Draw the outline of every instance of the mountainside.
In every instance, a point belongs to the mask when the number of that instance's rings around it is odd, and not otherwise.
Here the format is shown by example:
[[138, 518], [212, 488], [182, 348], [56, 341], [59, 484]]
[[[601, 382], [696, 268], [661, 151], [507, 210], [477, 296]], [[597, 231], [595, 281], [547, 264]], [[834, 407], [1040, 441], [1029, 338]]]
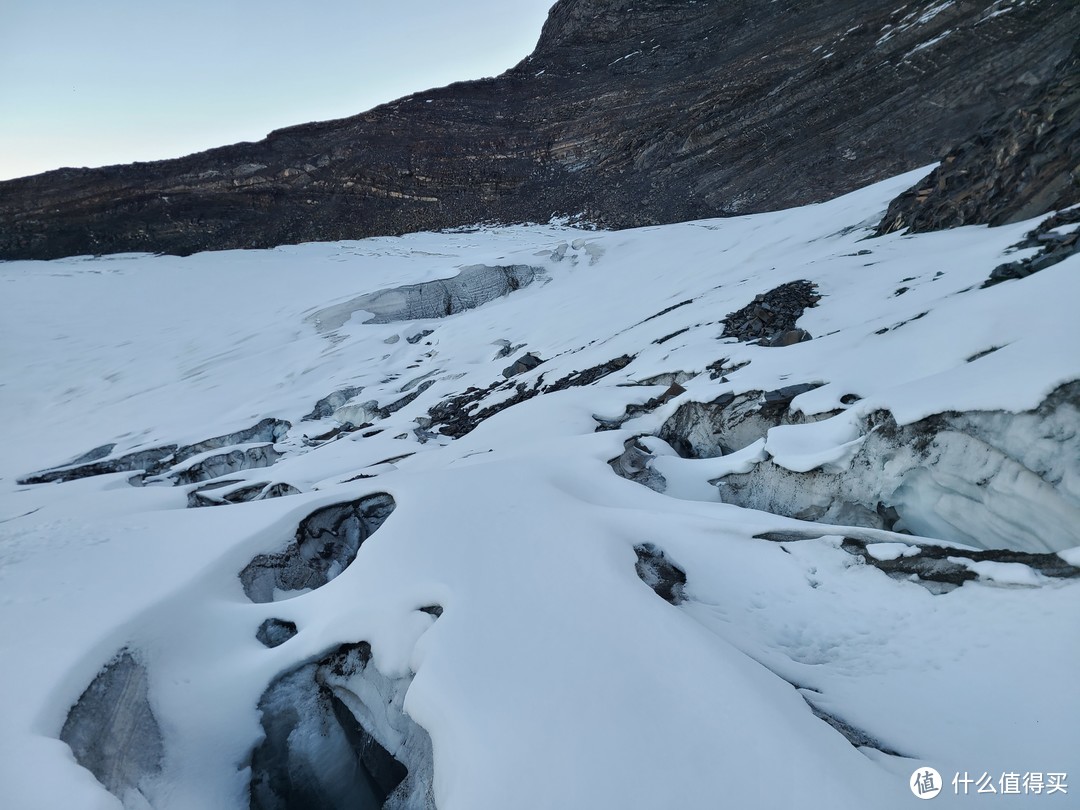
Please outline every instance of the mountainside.
[[940, 166], [919, 184], [894, 200], [877, 230], [881, 233], [897, 231], [922, 232], [978, 223], [999, 224], [1024, 220], [1047, 211], [1065, 209], [1080, 202], [1080, 38], [1069, 56], [1023, 105], [998, 115], [981, 132], [946, 155]]
[[816, 206], [615, 232], [532, 225], [175, 257], [132, 255], [1, 264], [0, 446], [0, 807], [22, 810], [646, 810], [726, 806], [751, 810], [903, 810], [933, 788], [938, 806], [969, 807], [992, 785], [1003, 805], [1068, 807], [1079, 743], [1080, 610], [1080, 254], [991, 281], [1004, 262], [1035, 258], [1025, 233], [1075, 240], [1080, 226], [1053, 215], [997, 227], [868, 237], [901, 190], [925, 185], [925, 168]]
[[937, 159], [994, 117], [1028, 101], [1053, 75], [1080, 35], [1080, 6], [1069, 0], [986, 0], [807, 2], [693, 2], [689, 0], [562, 0], [553, 7], [533, 55], [501, 76], [419, 93], [354, 117], [278, 130], [259, 143], [233, 145], [174, 160], [85, 170], [65, 169], [0, 184], [0, 258], [40, 258], [132, 251], [178, 253], [391, 234], [488, 222], [548, 221], [552, 216], [580, 217], [603, 226], [622, 227], [777, 209], [821, 200]]

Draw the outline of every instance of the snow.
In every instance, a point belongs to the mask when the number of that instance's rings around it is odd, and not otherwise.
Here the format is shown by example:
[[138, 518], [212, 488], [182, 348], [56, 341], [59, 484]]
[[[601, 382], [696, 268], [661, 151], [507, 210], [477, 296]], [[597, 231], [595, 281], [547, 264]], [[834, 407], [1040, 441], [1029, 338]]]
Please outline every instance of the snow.
[[866, 546], [866, 551], [874, 558], [881, 561], [889, 561], [898, 559], [902, 557], [917, 556], [920, 552], [919, 546], [912, 546], [902, 543], [871, 543]]
[[[858, 421], [884, 407], [903, 425], [946, 410], [1031, 410], [1058, 384], [1080, 378], [1079, 256], [985, 291], [978, 286], [1034, 223], [865, 239], [890, 199], [927, 173], [921, 169], [824, 204], [782, 212], [617, 232], [587, 231], [554, 224], [170, 257], [134, 255], [0, 264], [0, 686], [0, 805], [22, 810], [120, 807], [57, 739], [68, 709], [118, 649], [140, 651], [167, 751], [162, 777], [146, 787], [155, 810], [246, 807], [249, 754], [260, 738], [258, 698], [276, 675], [348, 642], [368, 641], [383, 676], [411, 679], [403, 708], [432, 737], [437, 808], [685, 807], [820, 808], [898, 807], [912, 801], [906, 782], [918, 765], [952, 771], [1065, 771], [1080, 742], [1075, 616], [1080, 615], [1080, 584], [1004, 563], [969, 563], [980, 579], [941, 596], [888, 576], [842, 550], [838, 530], [720, 503], [711, 480], [770, 459], [794, 471], [839, 464], [859, 442]], [[114, 441], [115, 451], [195, 441], [246, 428], [267, 416], [293, 422], [276, 464], [229, 477], [291, 483], [302, 495], [187, 510], [186, 487], [130, 487], [126, 473], [27, 487], [15, 479]], [[642, 440], [670, 487], [663, 495], [619, 478], [607, 464], [633, 435], [655, 432], [681, 403], [808, 381], [827, 383], [797, 398], [797, 410], [831, 418], [776, 428], [740, 452], [714, 459], [683, 459], [654, 436]], [[237, 575], [254, 556], [280, 550], [315, 508], [386, 492], [398, 506], [339, 576], [320, 588], [261, 605], [246, 600]], [[545, 279], [453, 316], [395, 323], [362, 323], [350, 307], [383, 291], [447, 278], [474, 266], [540, 266]], [[512, 382], [546, 384], [627, 353], [634, 361], [592, 385], [537, 396], [498, 413], [461, 438], [419, 441], [417, 419], [444, 398], [502, 381], [502, 369], [527, 350], [546, 361]], [[723, 316], [782, 283], [805, 278], [817, 284], [823, 300], [798, 321], [815, 340], [779, 349], [719, 339]], [[433, 382], [416, 400], [361, 432], [313, 446], [302, 442], [337, 423], [299, 421], [318, 399], [345, 385], [363, 386], [353, 404], [396, 402], [422, 377]], [[635, 575], [635, 545], [655, 543], [687, 572], [686, 601], [676, 607], [660, 599]], [[691, 372], [684, 395], [611, 431], [595, 432], [594, 413], [615, 416], [665, 390], [634, 383], [677, 370]], [[297, 623], [298, 635], [272, 650], [255, 641], [255, 629], [270, 616]], [[879, 561], [913, 553], [900, 537], [877, 531], [869, 553]], [[807, 701], [876, 742], [857, 747], [812, 712]], [[754, 536], [799, 529], [811, 539], [779, 543]], [[723, 358], [738, 369], [715, 381], [705, 367]], [[480, 402], [483, 408], [515, 394], [509, 387]], [[497, 359], [499, 340], [524, 348]], [[418, 609], [434, 603], [445, 612], [437, 619]]]
[[1007, 563], [991, 561], [973, 561], [968, 559], [949, 557], [949, 561], [965, 565], [970, 570], [977, 574], [981, 580], [992, 582], [1001, 585], [1038, 586], [1046, 583], [1047, 578], [1027, 565], [1016, 563]]

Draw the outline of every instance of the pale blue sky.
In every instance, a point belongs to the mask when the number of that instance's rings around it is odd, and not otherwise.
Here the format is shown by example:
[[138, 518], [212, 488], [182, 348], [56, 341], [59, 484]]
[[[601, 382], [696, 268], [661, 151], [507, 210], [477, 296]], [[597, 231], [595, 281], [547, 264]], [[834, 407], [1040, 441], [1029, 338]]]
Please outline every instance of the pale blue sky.
[[552, 0], [291, 0], [189, 0], [183, 3], [148, 0], [0, 0], [0, 180], [66, 166], [90, 166], [173, 157], [241, 140], [258, 140], [277, 127], [351, 115], [409, 93], [459, 80], [499, 74], [532, 51]]

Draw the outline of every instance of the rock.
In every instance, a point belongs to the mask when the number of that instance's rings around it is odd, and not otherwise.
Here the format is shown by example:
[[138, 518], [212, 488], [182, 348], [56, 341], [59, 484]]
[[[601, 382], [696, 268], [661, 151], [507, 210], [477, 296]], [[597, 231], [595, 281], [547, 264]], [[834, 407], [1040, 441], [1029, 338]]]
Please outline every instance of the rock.
[[1070, 53], [1080, 33], [1080, 10], [1074, 2], [1012, 4], [1004, 14], [997, 0], [956, 3], [911, 25], [896, 25], [909, 10], [876, 0], [814, 5], [812, 11], [792, 0], [765, 4], [604, 0], [561, 0], [553, 5], [533, 54], [499, 76], [414, 94], [350, 118], [280, 129], [257, 143], [241, 143], [174, 160], [90, 169], [66, 169], [0, 183], [0, 260], [138, 251], [178, 254], [435, 230], [486, 221], [547, 223], [554, 213], [612, 227], [633, 227], [790, 207], [820, 201], [933, 161], [998, 111], [1013, 110], [1033, 92], [1026, 74], [1041, 82]]
[[1017, 222], [1080, 202], [1080, 41], [1075, 35], [1072, 50], [1043, 80], [1033, 76], [1035, 87], [1019, 105], [1007, 108], [985, 122], [978, 134], [951, 150], [929, 176], [894, 200], [877, 228], [878, 235], [904, 230], [917, 233], [971, 224], [998, 225]]
[[[627, 354], [582, 371], [576, 371], [547, 386], [542, 385], [542, 378], [535, 381], [531, 388], [522, 383], [514, 384], [509, 382], [495, 383], [484, 389], [471, 388], [462, 394], [445, 399], [429, 410], [425, 430], [439, 426], [442, 435], [458, 438], [470, 432], [483, 421], [508, 408], [544, 393], [591, 384], [626, 367], [634, 359]], [[513, 365], [504, 370], [504, 376], [519, 364], [533, 368], [544, 362], [534, 355], [526, 354]], [[516, 392], [509, 397], [503, 396], [495, 403], [486, 407], [481, 407], [482, 401], [490, 395], [497, 393], [504, 394], [512, 385]], [[530, 368], [523, 368], [518, 374]]]
[[[625, 354], [606, 362], [582, 371], [575, 371], [546, 387], [545, 392], [561, 391], [571, 387], [589, 385], [611, 374], [626, 368], [633, 361], [634, 357]], [[537, 365], [541, 362], [532, 355], [526, 355], [517, 362], [525, 361], [525, 357], [533, 357], [538, 360]], [[504, 370], [504, 376], [508, 376]]]
[[277, 618], [268, 618], [261, 623], [256, 634], [257, 640], [269, 649], [282, 645], [298, 633], [295, 623]]
[[540, 394], [539, 383], [531, 389], [522, 384], [518, 384], [513, 395], [487, 407], [480, 407], [480, 403], [490, 394], [497, 391], [504, 392], [513, 384], [505, 383], [494, 383], [485, 389], [470, 388], [463, 394], [448, 398], [429, 409], [428, 415], [432, 427], [438, 426], [441, 435], [459, 438], [472, 431], [478, 425], [495, 414]]
[[620, 477], [642, 484], [657, 492], [664, 492], [666, 488], [666, 481], [660, 473], [650, 468], [649, 464], [655, 457], [639, 441], [635, 436], [624, 441], [624, 452], [607, 462]]
[[634, 547], [637, 558], [635, 569], [640, 579], [663, 599], [673, 605], [678, 605], [685, 599], [684, 590], [687, 580], [685, 571], [668, 558], [663, 550], [651, 543], [646, 543]]
[[812, 336], [805, 330], [797, 328], [782, 333], [771, 339], [762, 343], [762, 345], [772, 347], [784, 347], [811, 340]]
[[[675, 398], [686, 392], [682, 385], [673, 381], [661, 395], [652, 398], [641, 404], [630, 403], [624, 408], [624, 412], [619, 418], [609, 419], [593, 414], [593, 418], [598, 422], [597, 431], [618, 429], [627, 421], [643, 414], [650, 413]], [[665, 379], [668, 378], [666, 374], [661, 376]]]
[[504, 377], [508, 378], [530, 371], [543, 363], [543, 360], [534, 354], [530, 353], [526, 353], [519, 358], [502, 372]]
[[[1021, 279], [1055, 264], [1080, 251], [1080, 208], [1072, 208], [1053, 216], [1046, 218], [1033, 230], [1026, 234], [1025, 239], [1013, 246], [1014, 249], [1039, 248], [1039, 252], [1035, 255], [1019, 261], [1001, 264], [992, 271], [988, 280], [982, 284], [983, 289], [1008, 280]], [[1078, 226], [1068, 233], [1059, 233], [1054, 230], [1067, 225]]]
[[1042, 576], [1058, 579], [1080, 577], [1080, 569], [1067, 563], [1056, 553], [1037, 553], [1000, 549], [977, 551], [919, 543], [909, 544], [905, 552], [890, 559], [885, 559], [868, 551], [866, 540], [845, 537], [842, 544], [843, 549], [894, 578], [918, 582], [937, 594], [944, 593], [967, 582], [980, 579], [977, 568], [968, 564], [986, 562], [1027, 566]]
[[321, 587], [341, 573], [353, 560], [362, 543], [378, 529], [395, 508], [394, 498], [384, 493], [377, 493], [357, 500], [322, 507], [301, 521], [292, 542], [283, 551], [256, 556], [239, 574], [245, 593], [251, 601], [261, 603], [276, 601], [280, 593]]
[[808, 281], [795, 281], [781, 285], [755, 297], [751, 304], [727, 315], [721, 338], [734, 338], [741, 341], [755, 341], [768, 346], [785, 346], [811, 339], [810, 334], [796, 327], [796, 322], [807, 308], [814, 307], [820, 299], [814, 284]]
[[77, 762], [91, 773], [115, 796], [130, 806], [131, 794], [137, 795], [148, 807], [152, 806], [150, 788], [163, 767], [164, 748], [161, 730], [150, 704], [148, 674], [145, 667], [130, 650], [124, 649], [105, 665], [70, 710], [60, 733], [60, 739], [70, 746]]
[[642, 379], [630, 384], [644, 386], [662, 385], [669, 386], [677, 384], [681, 386], [697, 375], [690, 372], [680, 370], [675, 372], [666, 372]]
[[[304, 446], [312, 447], [338, 438], [366, 427], [370, 427], [372, 423], [368, 422], [355, 425], [349, 421], [345, 421], [340, 424], [322, 433], [310, 437], [305, 434], [301, 439]], [[360, 416], [365, 415], [361, 411]], [[341, 412], [346, 413], [343, 409]]]

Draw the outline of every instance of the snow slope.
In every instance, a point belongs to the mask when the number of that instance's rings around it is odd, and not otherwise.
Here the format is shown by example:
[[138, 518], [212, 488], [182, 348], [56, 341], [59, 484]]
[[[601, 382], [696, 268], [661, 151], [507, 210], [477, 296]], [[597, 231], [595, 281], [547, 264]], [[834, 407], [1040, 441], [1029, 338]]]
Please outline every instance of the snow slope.
[[[843, 537], [866, 538], [875, 560], [910, 558], [912, 538], [872, 528], [819, 524], [721, 502], [724, 476], [772, 466], [774, 478], [842, 468], [868, 443], [867, 420], [887, 411], [900, 431], [938, 413], [990, 412], [1005, 445], [1039, 456], [1042, 485], [1010, 472], [990, 495], [956, 497], [971, 481], [907, 487], [912, 515], [925, 505], [938, 543], [955, 544], [966, 524], [981, 546], [1054, 553], [1076, 562], [1080, 487], [1075, 462], [1057, 452], [1076, 440], [1075, 410], [1061, 410], [1049, 439], [1020, 417], [1080, 375], [1080, 255], [1016, 282], [979, 287], [1034, 223], [866, 240], [889, 200], [926, 172], [908, 174], [821, 205], [770, 214], [617, 232], [529, 226], [173, 257], [133, 255], [0, 264], [0, 806], [24, 809], [121, 807], [58, 738], [70, 708], [121, 649], [143, 665], [165, 757], [121, 795], [126, 808], [247, 808], [253, 751], [262, 739], [259, 698], [277, 676], [354, 642], [368, 642], [381, 682], [400, 684], [402, 710], [429, 735], [434, 766], [431, 794], [439, 810], [699, 807], [798, 808], [898, 807], [916, 802], [907, 784], [915, 768], [928, 765], [943, 773], [1080, 772], [1080, 701], [1074, 685], [1080, 662], [1080, 579], [1047, 576], [1023, 563], [970, 562], [970, 581], [938, 593], [913, 578], [894, 578], [850, 552]], [[297, 495], [188, 509], [189, 493], [207, 482], [174, 486], [175, 474], [216, 455], [213, 447], [135, 478], [139, 468], [54, 483], [17, 483], [105, 444], [105, 461], [165, 445], [191, 446], [271, 417], [291, 422], [273, 464], [231, 470], [225, 480], [291, 486]], [[278, 591], [274, 602], [249, 601], [238, 575], [254, 558], [283, 550], [301, 522], [319, 507], [387, 492], [396, 506], [345, 567], [313, 590]], [[682, 405], [802, 383], [821, 384], [794, 397], [788, 419], [736, 454], [684, 459], [656, 435]], [[776, 348], [721, 337], [725, 317], [778, 286], [806, 278], [822, 298], [797, 321], [814, 339]], [[659, 598], [634, 568], [649, 543], [687, 575], [677, 605]], [[616, 475], [609, 463], [638, 435], [666, 483], [661, 493]], [[443, 433], [437, 407], [469, 392], [486, 418], [457, 439]], [[255, 639], [268, 617], [295, 623], [298, 633], [272, 650]], [[554, 382], [625, 356], [632, 359], [592, 382], [545, 391]], [[937, 437], [940, 458], [975, 464], [968, 445]], [[321, 419], [301, 421], [321, 397], [357, 387]], [[503, 369], [529, 351], [545, 362], [504, 382]], [[367, 730], [394, 754], [405, 743], [379, 722]], [[595, 429], [656, 397], [665, 399], [607, 431]], [[1067, 793], [1038, 796], [1039, 805], [1068, 806]], [[466, 267], [471, 281], [431, 287]], [[948, 785], [938, 800], [962, 804], [982, 796], [952, 796]], [[242, 455], [263, 442], [236, 442]]]

